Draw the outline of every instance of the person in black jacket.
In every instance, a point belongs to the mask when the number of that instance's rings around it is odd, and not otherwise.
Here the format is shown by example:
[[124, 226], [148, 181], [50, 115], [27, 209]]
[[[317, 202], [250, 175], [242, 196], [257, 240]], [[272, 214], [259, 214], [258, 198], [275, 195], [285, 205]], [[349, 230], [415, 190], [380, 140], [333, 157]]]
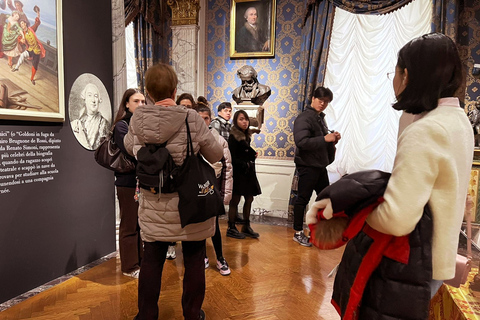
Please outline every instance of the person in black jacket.
[[294, 208], [294, 228], [295, 232], [293, 240], [304, 246], [311, 246], [309, 239], [304, 233], [303, 228], [303, 221], [306, 207], [314, 190], [318, 194], [329, 185], [329, 181], [326, 166], [333, 162], [335, 154], [335, 145], [341, 138], [340, 133], [328, 130], [324, 117], [325, 117], [324, 111], [333, 99], [333, 94], [330, 89], [323, 87], [319, 87], [315, 89], [312, 99], [311, 105], [306, 107], [305, 111], [298, 116], [294, 123], [294, 139], [296, 147], [295, 156], [294, 160], [298, 174], [298, 193]]
[[[227, 237], [243, 239], [247, 236], [253, 238], [258, 238], [259, 234], [253, 231], [250, 225], [250, 216], [251, 206], [254, 196], [261, 194], [260, 186], [256, 176], [255, 165], [255, 161], [257, 154], [255, 150], [250, 147], [251, 133], [249, 128], [250, 122], [247, 113], [243, 110], [238, 110], [235, 114], [233, 120], [233, 126], [230, 132], [228, 143], [232, 159], [233, 173], [233, 181], [232, 198], [229, 204]], [[235, 225], [235, 219], [238, 209], [238, 205], [242, 196], [244, 197], [243, 216], [245, 223], [242, 228], [242, 232], [238, 231]]]
[[[140, 229], [138, 223], [138, 203], [134, 199], [136, 183], [136, 173], [134, 171], [126, 173], [115, 173], [116, 178], [115, 183], [120, 211], [119, 242], [119, 246], [121, 265], [121, 269], [124, 275], [129, 276], [137, 279], [139, 275], [140, 262], [143, 255], [143, 246], [140, 234]], [[122, 98], [114, 123], [114, 140], [122, 152], [136, 163], [136, 159], [129, 155], [124, 146], [124, 137], [127, 133], [129, 123], [135, 109], [145, 104], [145, 96], [137, 89], [127, 89]]]

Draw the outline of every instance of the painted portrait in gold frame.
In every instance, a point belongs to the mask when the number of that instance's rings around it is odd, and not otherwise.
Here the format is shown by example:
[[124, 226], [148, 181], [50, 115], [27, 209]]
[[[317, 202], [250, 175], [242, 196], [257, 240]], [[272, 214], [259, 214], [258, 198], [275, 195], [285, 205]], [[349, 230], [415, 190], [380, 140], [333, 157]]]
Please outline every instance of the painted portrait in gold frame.
[[275, 44], [275, 27], [276, 5], [275, 0], [232, 0], [231, 9], [230, 32], [230, 58], [267, 58], [275, 56], [274, 50]]

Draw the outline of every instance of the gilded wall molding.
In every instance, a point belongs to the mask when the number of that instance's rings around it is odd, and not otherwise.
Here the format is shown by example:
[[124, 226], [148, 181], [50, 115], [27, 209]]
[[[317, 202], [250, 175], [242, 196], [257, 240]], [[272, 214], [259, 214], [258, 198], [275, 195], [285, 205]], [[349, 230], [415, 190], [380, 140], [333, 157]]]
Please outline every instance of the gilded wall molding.
[[200, 7], [199, 0], [167, 0], [167, 5], [171, 8], [172, 12], [172, 26], [185, 25], [198, 25], [198, 15]]

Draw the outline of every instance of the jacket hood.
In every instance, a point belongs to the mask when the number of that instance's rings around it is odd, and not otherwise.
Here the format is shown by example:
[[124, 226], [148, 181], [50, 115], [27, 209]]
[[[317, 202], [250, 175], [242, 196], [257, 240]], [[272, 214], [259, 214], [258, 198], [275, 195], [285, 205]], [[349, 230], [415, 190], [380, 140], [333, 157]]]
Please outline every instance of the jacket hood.
[[187, 107], [179, 106], [172, 106], [146, 105], [136, 109], [130, 124], [133, 128], [140, 142], [144, 144], [161, 144], [171, 139], [185, 123], [188, 111]]

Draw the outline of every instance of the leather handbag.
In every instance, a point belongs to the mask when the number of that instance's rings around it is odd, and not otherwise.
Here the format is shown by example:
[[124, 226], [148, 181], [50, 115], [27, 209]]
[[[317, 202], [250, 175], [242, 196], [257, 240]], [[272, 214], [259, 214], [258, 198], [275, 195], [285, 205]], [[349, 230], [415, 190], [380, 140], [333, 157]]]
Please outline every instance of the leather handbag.
[[131, 172], [135, 170], [135, 163], [125, 155], [114, 141], [113, 132], [111, 132], [106, 136], [101, 139], [99, 147], [95, 150], [94, 155], [96, 162], [100, 165], [110, 170], [120, 173], [126, 173]]
[[[471, 210], [466, 209], [465, 215], [467, 230], [467, 257], [457, 254], [456, 261], [456, 266], [455, 275], [453, 279], [443, 281], [446, 284], [458, 288], [463, 284], [465, 284], [466, 281], [471, 269], [471, 262], [472, 258], [471, 245], [472, 245], [471, 240]], [[469, 206], [468, 201], [472, 199], [467, 199], [467, 209]]]
[[183, 164], [178, 170], [173, 180], [177, 191], [179, 195], [179, 202], [178, 207], [180, 218], [182, 228], [190, 224], [203, 222], [211, 218], [224, 213], [223, 199], [220, 194], [217, 180], [213, 169], [203, 158], [199, 153], [195, 156], [188, 121], [188, 115], [186, 119], [187, 139], [187, 154]]

